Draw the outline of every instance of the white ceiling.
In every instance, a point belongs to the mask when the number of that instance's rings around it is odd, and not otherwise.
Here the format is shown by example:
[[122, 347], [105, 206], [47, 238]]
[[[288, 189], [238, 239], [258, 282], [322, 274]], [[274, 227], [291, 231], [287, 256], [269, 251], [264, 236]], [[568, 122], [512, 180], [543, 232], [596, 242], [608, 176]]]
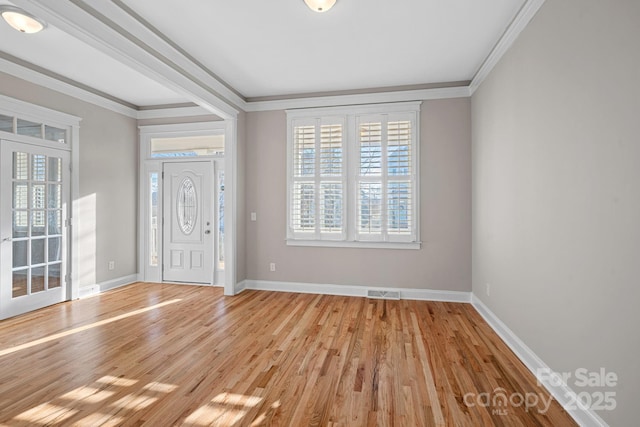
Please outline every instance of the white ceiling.
[[[34, 14], [43, 3], [50, 11], [60, 7], [60, 16], [68, 16], [70, 7], [82, 6], [95, 8], [108, 17], [109, 8], [115, 10], [110, 18], [134, 14], [171, 41], [195, 63], [230, 87], [243, 98], [284, 97], [297, 94], [433, 84], [471, 80], [523, 5], [526, 0], [338, 0], [334, 8], [325, 13], [315, 13], [308, 9], [302, 0], [192, 0], [185, 2], [170, 0], [116, 0], [106, 3], [101, 0], [78, 0], [52, 3], [41, 0], [12, 0]], [[100, 50], [86, 30], [79, 39], [50, 24], [46, 30], [36, 35], [21, 34], [0, 22], [0, 51], [49, 70], [137, 106], [146, 106], [192, 101], [180, 89], [126, 61], [126, 65], [102, 43]], [[127, 26], [128, 20], [114, 21], [116, 25]]]
[[37, 34], [23, 34], [16, 31], [1, 21], [0, 26], [1, 50], [13, 56], [43, 68], [137, 106], [185, 102], [184, 98], [143, 74], [121, 63], [87, 44], [52, 26]]

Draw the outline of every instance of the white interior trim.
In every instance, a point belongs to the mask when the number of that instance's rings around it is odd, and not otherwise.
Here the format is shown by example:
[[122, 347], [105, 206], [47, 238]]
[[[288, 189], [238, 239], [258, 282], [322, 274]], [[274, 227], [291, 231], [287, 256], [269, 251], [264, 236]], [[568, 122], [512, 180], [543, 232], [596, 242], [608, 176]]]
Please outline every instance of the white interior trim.
[[576, 393], [569, 387], [565, 385], [558, 386], [551, 383], [548, 378], [537, 376], [540, 370], [553, 370], [539, 357], [510, 329], [475, 295], [471, 294], [471, 303], [478, 312], [487, 322], [497, 334], [509, 347], [515, 354], [536, 377], [539, 381], [575, 420], [578, 424], [584, 427], [605, 427], [609, 425], [595, 412], [587, 408], [583, 408], [578, 405], [570, 405], [575, 407], [569, 407], [569, 403], [577, 402]]
[[237, 217], [238, 185], [239, 177], [237, 140], [238, 130], [238, 120], [235, 118], [225, 120], [225, 155], [224, 159], [225, 177], [225, 185], [224, 230], [225, 234], [224, 245], [225, 251], [224, 286], [224, 295], [236, 295], [235, 287], [237, 272], [237, 263], [238, 257], [236, 240], [238, 233], [237, 234], [238, 221], [243, 219]]
[[44, 122], [48, 124], [57, 124], [65, 126], [79, 126], [82, 118], [27, 102], [6, 96], [0, 94], [0, 110], [4, 110], [9, 112], [14, 115]]
[[470, 96], [469, 88], [465, 86], [460, 87], [442, 88], [372, 93], [345, 95], [321, 96], [303, 98], [248, 102], [245, 106], [245, 111], [250, 112], [306, 108], [345, 106], [367, 104], [394, 103], [398, 102], [432, 100], [440, 99], [465, 98]]
[[159, 108], [154, 109], [142, 110], [137, 111], [136, 119], [140, 120], [151, 119], [168, 118], [191, 117], [210, 115], [213, 113], [199, 106], [185, 106], [183, 107]]
[[471, 292], [449, 291], [424, 289], [402, 288], [389, 288], [373, 286], [327, 284], [255, 280], [245, 280], [235, 286], [236, 294], [245, 290], [253, 290], [302, 293], [329, 295], [361, 297], [366, 297], [369, 290], [380, 291], [389, 291], [400, 292], [400, 299], [468, 303], [471, 301]]
[[65, 82], [32, 69], [9, 61], [0, 57], [0, 71], [35, 84], [64, 94], [123, 115], [133, 118], [137, 118], [137, 111], [134, 109], [105, 97]]
[[80, 134], [80, 129], [79, 124], [72, 126], [71, 131], [71, 200], [72, 205], [71, 210], [70, 224], [71, 228], [71, 268], [70, 266], [71, 286], [70, 295], [71, 299], [75, 299], [79, 298], [80, 268], [80, 232], [79, 228], [80, 208]]
[[[168, 161], [200, 161], [208, 157], [197, 158], [155, 159], [150, 158], [150, 142], [152, 138], [161, 138], [187, 136], [195, 136], [224, 133], [225, 139], [224, 167], [225, 173], [225, 254], [224, 287], [226, 295], [235, 295], [234, 287], [236, 272], [236, 244], [235, 240], [237, 223], [236, 219], [237, 179], [237, 120], [233, 118], [222, 121], [214, 121], [178, 124], [139, 126], [140, 133], [139, 142], [139, 178], [138, 219], [138, 255], [139, 277], [140, 281], [147, 281], [158, 282], [162, 280], [160, 268], [152, 267], [158, 271], [152, 274], [148, 265], [148, 237], [146, 233], [149, 228], [148, 196], [147, 177], [150, 172], [162, 172], [161, 163]], [[162, 251], [158, 250], [159, 267], [162, 263]], [[163, 240], [160, 233], [157, 240]], [[159, 204], [162, 196], [159, 191]]]
[[370, 249], [383, 249], [406, 250], [420, 250], [423, 242], [388, 242], [366, 241], [330, 240], [314, 240], [292, 239], [286, 239], [286, 246], [315, 247], [353, 248]]
[[[79, 159], [80, 141], [80, 134], [79, 129], [82, 118], [3, 95], [0, 95], [0, 110], [9, 114], [47, 124], [57, 125], [70, 128], [70, 143], [66, 147], [62, 146], [54, 148], [70, 151], [70, 200], [71, 208], [69, 213], [70, 225], [70, 235], [68, 236], [70, 248], [70, 258], [67, 268], [67, 273], [71, 278], [68, 291], [69, 299], [73, 300], [79, 298], [79, 270], [80, 262], [79, 247], [80, 237], [78, 225], [80, 192], [79, 191], [79, 173], [80, 163]], [[12, 133], [10, 139], [20, 141], [29, 139]], [[48, 146], [44, 140], [42, 146]]]
[[79, 292], [79, 298], [84, 298], [100, 294], [109, 290], [115, 289], [121, 287], [134, 283], [138, 281], [138, 275], [136, 274], [125, 276], [99, 283], [89, 286], [84, 286], [80, 287]]
[[[139, 126], [140, 134], [141, 138], [161, 138], [187, 136], [192, 136], [205, 135], [209, 132], [219, 133], [225, 130], [226, 126], [224, 121], [220, 120], [221, 121], [212, 121], [178, 124], [156, 125], [145, 125]], [[149, 152], [145, 150], [144, 155], [145, 160], [149, 158]]]
[[468, 88], [471, 97], [475, 92], [508, 50], [545, 2], [545, 0], [527, 0], [481, 66], [472, 80]]

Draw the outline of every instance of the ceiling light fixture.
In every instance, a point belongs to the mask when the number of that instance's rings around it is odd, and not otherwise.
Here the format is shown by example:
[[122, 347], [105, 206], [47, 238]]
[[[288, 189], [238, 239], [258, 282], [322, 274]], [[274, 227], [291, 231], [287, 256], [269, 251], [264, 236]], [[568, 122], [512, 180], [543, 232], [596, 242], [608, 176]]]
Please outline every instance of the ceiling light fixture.
[[31, 34], [36, 33], [42, 30], [46, 27], [46, 23], [42, 20], [17, 7], [6, 5], [0, 5], [0, 13], [5, 21], [12, 27], [18, 31]]
[[316, 12], [325, 12], [332, 8], [336, 2], [336, 0], [304, 0], [307, 6], [312, 10]]

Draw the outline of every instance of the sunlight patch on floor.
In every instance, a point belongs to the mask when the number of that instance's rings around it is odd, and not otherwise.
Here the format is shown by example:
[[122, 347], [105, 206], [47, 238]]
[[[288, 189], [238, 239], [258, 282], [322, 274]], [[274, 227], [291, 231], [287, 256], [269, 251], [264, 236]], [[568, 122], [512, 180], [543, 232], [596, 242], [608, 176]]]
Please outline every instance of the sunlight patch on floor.
[[224, 392], [215, 397], [208, 403], [200, 407], [185, 419], [185, 425], [195, 426], [232, 426], [241, 421], [250, 409], [260, 404], [263, 399], [259, 397], [228, 393]]
[[79, 327], [45, 337], [5, 349], [0, 351], [0, 357], [19, 351], [23, 350], [42, 344], [60, 339], [70, 335], [108, 324], [133, 316], [157, 309], [158, 308], [175, 303], [180, 302], [182, 299], [175, 299], [133, 311], [117, 316], [90, 324]]
[[[161, 397], [174, 391], [179, 387], [177, 385], [153, 381], [141, 387], [137, 385], [140, 381], [131, 379], [106, 375], [86, 385], [78, 387], [51, 400], [28, 410], [14, 417], [14, 420], [26, 422], [30, 425], [56, 425], [69, 423], [76, 426], [114, 426], [121, 425], [128, 415], [146, 408], [158, 401]], [[91, 404], [99, 404], [104, 409], [88, 414], [80, 420], [68, 420], [81, 412], [73, 408], [79, 402]], [[119, 413], [123, 416], [117, 416], [112, 413]]]
[[87, 427], [99, 426], [102, 427], [110, 427], [121, 426], [125, 419], [124, 417], [116, 416], [110, 414], [106, 414], [98, 412], [95, 412], [80, 420], [72, 424], [73, 426], [82, 427], [86, 426]]
[[93, 387], [87, 386], [82, 386], [60, 396], [60, 398], [67, 400], [74, 401], [81, 401], [89, 403], [99, 403], [107, 399], [112, 396], [116, 392], [112, 391], [101, 390]]
[[155, 403], [158, 399], [157, 397], [153, 397], [142, 395], [137, 396], [131, 395], [127, 395], [113, 403], [112, 406], [120, 408], [134, 411], [143, 409]]
[[104, 384], [113, 385], [119, 387], [130, 387], [136, 384], [138, 380], [129, 379], [120, 377], [116, 377], [108, 375], [100, 378], [96, 382]]
[[143, 389], [160, 393], [169, 393], [174, 391], [178, 386], [172, 384], [168, 384], [157, 382], [151, 382], [143, 387]]
[[48, 402], [37, 406], [16, 416], [15, 419], [37, 425], [46, 425], [57, 424], [75, 415], [79, 411], [75, 410], [71, 410], [65, 407], [52, 404]]
[[[256, 427], [264, 425], [267, 420], [267, 413], [270, 411], [266, 411], [261, 414], [252, 422], [251, 427]], [[281, 405], [280, 401], [279, 400], [275, 402], [269, 407], [274, 411], [278, 409]]]
[[249, 407], [254, 407], [261, 403], [263, 399], [259, 397], [242, 395], [241, 394], [225, 393], [220, 394], [213, 399], [212, 400], [213, 403], [228, 405], [240, 406]]

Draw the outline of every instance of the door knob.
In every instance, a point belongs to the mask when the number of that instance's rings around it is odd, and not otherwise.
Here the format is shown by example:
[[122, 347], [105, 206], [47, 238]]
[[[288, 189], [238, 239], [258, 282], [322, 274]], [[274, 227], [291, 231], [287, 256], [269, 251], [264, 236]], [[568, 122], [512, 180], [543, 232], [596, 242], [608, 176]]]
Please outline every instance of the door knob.
[[2, 241], [2, 243], [7, 242], [11, 242], [12, 240], [12, 238], [11, 237], [7, 237], [7, 238], [2, 239], [1, 243]]
[[209, 230], [205, 230], [204, 234], [205, 232], [205, 234], [209, 234], [212, 232]]

